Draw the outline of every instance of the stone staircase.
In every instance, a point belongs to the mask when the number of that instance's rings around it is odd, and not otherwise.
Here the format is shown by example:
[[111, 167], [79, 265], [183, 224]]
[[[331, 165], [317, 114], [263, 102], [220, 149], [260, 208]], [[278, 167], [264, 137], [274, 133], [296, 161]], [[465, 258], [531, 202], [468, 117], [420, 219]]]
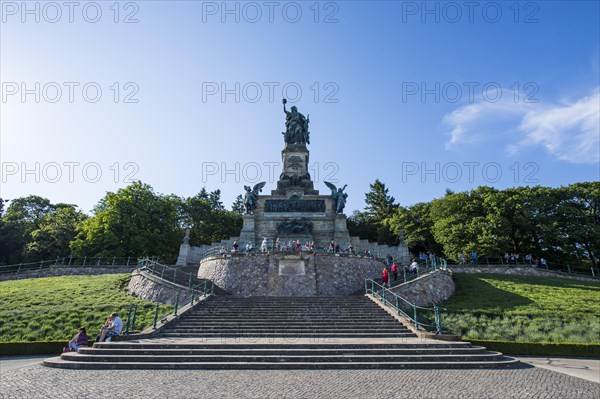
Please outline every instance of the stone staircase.
[[167, 326], [156, 338], [140, 340], [97, 343], [91, 348], [80, 348], [79, 353], [64, 353], [60, 357], [44, 360], [43, 365], [51, 367], [93, 369], [316, 369], [439, 368], [484, 368], [507, 367], [516, 364], [515, 360], [466, 342], [450, 342], [418, 339], [412, 332], [372, 301], [363, 296], [330, 298], [316, 297], [306, 298], [256, 297], [244, 298], [218, 295], [186, 314], [174, 325]]

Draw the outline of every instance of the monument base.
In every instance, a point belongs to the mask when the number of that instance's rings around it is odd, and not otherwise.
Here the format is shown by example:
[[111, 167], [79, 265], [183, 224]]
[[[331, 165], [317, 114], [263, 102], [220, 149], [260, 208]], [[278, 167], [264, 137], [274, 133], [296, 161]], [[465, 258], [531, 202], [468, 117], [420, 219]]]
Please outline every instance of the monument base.
[[197, 277], [212, 280], [218, 287], [235, 296], [279, 296], [283, 297], [296, 296], [301, 297], [324, 296], [348, 296], [364, 290], [364, 282], [366, 278], [378, 278], [383, 268], [382, 262], [371, 258], [342, 254], [291, 252], [278, 252], [267, 254], [228, 254], [224, 256], [211, 256], [202, 260]]

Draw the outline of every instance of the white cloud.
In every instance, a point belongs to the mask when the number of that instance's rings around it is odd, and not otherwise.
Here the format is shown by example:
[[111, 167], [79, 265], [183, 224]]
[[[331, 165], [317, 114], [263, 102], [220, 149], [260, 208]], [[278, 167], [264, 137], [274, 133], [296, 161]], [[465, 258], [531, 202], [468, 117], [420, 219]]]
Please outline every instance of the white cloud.
[[545, 106], [539, 103], [520, 103], [506, 99], [493, 103], [483, 101], [461, 107], [443, 117], [443, 122], [451, 127], [450, 139], [446, 144], [446, 149], [456, 149], [461, 146], [484, 142], [492, 137], [509, 136], [506, 150], [513, 155], [524, 149], [540, 146], [557, 159], [574, 163], [598, 163], [600, 159], [600, 92], [597, 88], [595, 93], [573, 102], [550, 106]]

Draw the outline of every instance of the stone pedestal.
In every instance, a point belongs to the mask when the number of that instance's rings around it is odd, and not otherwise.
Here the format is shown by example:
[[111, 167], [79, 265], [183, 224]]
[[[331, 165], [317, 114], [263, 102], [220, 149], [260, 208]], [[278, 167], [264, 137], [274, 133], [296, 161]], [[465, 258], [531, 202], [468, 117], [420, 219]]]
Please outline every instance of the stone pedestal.
[[187, 264], [190, 253], [191, 248], [189, 243], [182, 243], [180, 246], [179, 254], [175, 265], [178, 266], [186, 266]]

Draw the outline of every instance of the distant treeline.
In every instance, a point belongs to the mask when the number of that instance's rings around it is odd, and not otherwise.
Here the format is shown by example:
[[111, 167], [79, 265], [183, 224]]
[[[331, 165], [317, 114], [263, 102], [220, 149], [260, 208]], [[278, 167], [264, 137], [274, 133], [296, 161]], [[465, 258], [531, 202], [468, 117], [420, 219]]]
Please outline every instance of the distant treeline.
[[[460, 254], [475, 251], [481, 256], [499, 257], [505, 253], [530, 254], [538, 258], [543, 257], [556, 264], [589, 263], [597, 268], [600, 249], [600, 182], [585, 182], [557, 188], [540, 187], [519, 187], [500, 190], [488, 187], [479, 187], [471, 191], [455, 193], [447, 189], [444, 197], [406, 207], [396, 203], [385, 184], [376, 179], [365, 196], [365, 211], [355, 211], [347, 220], [351, 235], [382, 243], [397, 244], [401, 233], [413, 253], [430, 252], [456, 260]], [[231, 211], [225, 209], [220, 198], [220, 190], [208, 192], [204, 188], [195, 196], [187, 198], [156, 193], [148, 184], [137, 182], [114, 193], [110, 192], [98, 202], [91, 217], [79, 211], [75, 205], [61, 203], [53, 204], [47, 199], [35, 195], [11, 200], [6, 210], [0, 198], [0, 265], [52, 259], [65, 256], [158, 256], [166, 263], [174, 262], [187, 227], [191, 227], [190, 244], [206, 244], [239, 235], [242, 225], [243, 202], [241, 195], [236, 198]]]
[[536, 187], [519, 187], [500, 190], [483, 186], [467, 192], [454, 193], [448, 189], [444, 197], [406, 207], [397, 204], [383, 183], [376, 181], [371, 187], [371, 192], [366, 195], [367, 209], [363, 212], [355, 212], [348, 222], [352, 233], [392, 244], [397, 243], [399, 234], [403, 233], [405, 241], [413, 253], [430, 252], [456, 260], [463, 251], [468, 256], [475, 250], [481, 258], [486, 256], [498, 258], [506, 253], [518, 253], [522, 259], [527, 253], [537, 258], [543, 257], [556, 264], [590, 263], [597, 268], [600, 254], [600, 182], [582, 182], [559, 188]]
[[75, 205], [61, 203], [53, 204], [47, 199], [33, 195], [12, 200], [4, 212], [4, 203], [0, 198], [0, 264], [12, 264], [52, 259], [65, 256], [159, 256], [163, 262], [174, 263], [187, 226], [191, 228], [190, 243], [194, 245], [213, 242], [239, 234], [242, 226], [242, 199], [239, 195], [230, 212], [225, 209], [220, 199], [220, 190], [208, 192], [203, 188], [196, 196], [185, 198], [155, 193], [150, 185], [135, 182], [115, 193], [110, 192], [95, 206], [92, 216], [88, 216], [77, 209]]

